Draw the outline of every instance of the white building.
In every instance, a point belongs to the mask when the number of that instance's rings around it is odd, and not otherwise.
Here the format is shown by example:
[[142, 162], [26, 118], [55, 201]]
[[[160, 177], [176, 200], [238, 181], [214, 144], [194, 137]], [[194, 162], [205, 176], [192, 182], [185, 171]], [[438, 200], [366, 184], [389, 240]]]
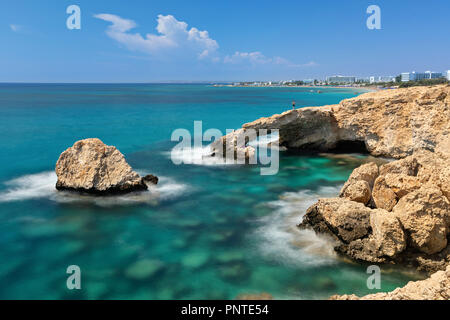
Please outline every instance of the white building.
[[412, 81], [416, 80], [416, 74], [413, 70], [413, 72], [409, 73], [411, 72], [401, 73], [401, 81], [404, 82]]
[[414, 72], [408, 73], [410, 72], [405, 73], [401, 73], [401, 81], [403, 82], [420, 80], [427, 79], [436, 79], [444, 77], [445, 76], [441, 73], [437, 72], [427, 71], [423, 73], [417, 73], [413, 71]]
[[426, 79], [433, 79], [442, 78], [443, 76], [443, 74], [439, 72], [426, 71], [425, 73]]
[[352, 76], [342, 76], [336, 75], [338, 76], [330, 76], [326, 79], [328, 83], [355, 83], [356, 81], [356, 77]]
[[370, 79], [369, 83], [381, 83], [390, 82], [394, 82], [396, 81], [395, 77], [391, 76], [382, 76], [374, 77], [376, 76], [372, 76], [368, 79]]
[[448, 70], [446, 74], [446, 77], [449, 82], [450, 80], [450, 70]]

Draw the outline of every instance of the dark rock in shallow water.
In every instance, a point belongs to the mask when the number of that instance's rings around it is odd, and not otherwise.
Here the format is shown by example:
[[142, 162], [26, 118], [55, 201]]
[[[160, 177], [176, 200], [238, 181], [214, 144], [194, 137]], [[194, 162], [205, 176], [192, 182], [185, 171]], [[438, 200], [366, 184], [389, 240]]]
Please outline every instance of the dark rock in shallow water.
[[92, 138], [78, 141], [71, 147], [64, 151], [60, 156], [57, 162], [55, 170], [58, 178], [55, 189], [82, 192], [99, 195], [107, 195], [122, 194], [137, 191], [143, 191], [149, 189], [144, 181], [129, 165], [126, 161], [122, 153], [113, 146], [107, 146], [100, 140], [96, 138]]
[[149, 174], [145, 176], [144, 175], [143, 180], [144, 182], [148, 182], [150, 183], [157, 184], [159, 180], [158, 177], [151, 174]]

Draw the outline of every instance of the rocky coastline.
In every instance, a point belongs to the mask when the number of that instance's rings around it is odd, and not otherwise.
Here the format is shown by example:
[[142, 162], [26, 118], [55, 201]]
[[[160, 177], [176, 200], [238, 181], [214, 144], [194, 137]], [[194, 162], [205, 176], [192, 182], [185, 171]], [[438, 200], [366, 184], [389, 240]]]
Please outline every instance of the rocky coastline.
[[[211, 145], [214, 154], [223, 154], [223, 148], [231, 148], [226, 139], [243, 139], [248, 129], [279, 129], [279, 145], [288, 149], [318, 152], [365, 152], [377, 157], [385, 157], [398, 160], [379, 166], [372, 162], [355, 169], [336, 198], [320, 199], [308, 209], [298, 227], [313, 229], [316, 233], [327, 234], [335, 241], [336, 251], [355, 260], [379, 264], [400, 264], [414, 267], [431, 275], [425, 282], [412, 283], [391, 293], [372, 295], [363, 298], [375, 299], [448, 299], [450, 292], [449, 280], [450, 272], [450, 110], [450, 85], [438, 85], [429, 87], [418, 87], [366, 93], [355, 98], [344, 100], [337, 105], [301, 108], [245, 124], [241, 128], [217, 141]], [[231, 145], [233, 153], [254, 154], [251, 146]], [[356, 299], [356, 296], [343, 296], [342, 299]]]

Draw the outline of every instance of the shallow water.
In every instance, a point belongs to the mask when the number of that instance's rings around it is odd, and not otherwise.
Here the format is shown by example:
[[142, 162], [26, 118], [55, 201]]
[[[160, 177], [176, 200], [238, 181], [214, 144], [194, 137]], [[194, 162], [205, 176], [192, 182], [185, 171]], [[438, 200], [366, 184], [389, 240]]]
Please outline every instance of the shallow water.
[[[261, 176], [259, 166], [219, 165], [173, 165], [169, 155], [175, 143], [170, 141], [171, 132], [178, 127], [193, 130], [193, 120], [203, 120], [203, 129], [216, 128], [221, 130], [238, 128], [247, 121], [285, 111], [293, 99], [300, 106], [331, 104], [354, 95], [354, 90], [326, 89], [320, 94], [301, 88], [217, 88], [205, 85], [0, 85], [0, 147], [3, 151], [0, 163], [0, 298], [29, 298], [36, 299], [69, 298], [102, 299], [231, 299], [242, 293], [268, 292], [277, 298], [324, 298], [337, 293], [372, 294], [366, 285], [366, 266], [344, 262], [335, 255], [329, 242], [309, 231], [299, 231], [296, 227], [305, 211], [318, 197], [335, 196], [353, 168], [366, 160], [364, 155], [351, 155], [347, 157], [303, 156], [281, 153], [279, 174], [272, 176]], [[54, 190], [56, 177], [52, 170], [60, 153], [80, 138], [98, 137], [108, 144], [117, 146], [125, 155], [129, 163], [141, 174], [154, 173], [160, 177], [160, 183], [149, 192], [106, 198], [76, 195]], [[412, 276], [387, 269], [382, 276], [382, 291], [391, 290], [409, 281]], [[66, 267], [73, 264], [80, 266], [82, 274], [82, 290], [69, 291], [66, 287]]]

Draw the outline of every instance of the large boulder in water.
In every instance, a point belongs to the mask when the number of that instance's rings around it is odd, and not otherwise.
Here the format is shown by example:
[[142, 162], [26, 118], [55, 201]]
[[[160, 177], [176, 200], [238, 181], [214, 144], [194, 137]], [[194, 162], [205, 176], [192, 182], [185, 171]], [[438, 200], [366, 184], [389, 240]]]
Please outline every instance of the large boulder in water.
[[138, 191], [147, 190], [147, 185], [143, 180], [130, 166], [126, 161], [122, 153], [113, 146], [107, 146], [100, 140], [96, 138], [88, 139], [77, 141], [74, 145], [63, 152], [57, 161], [55, 170], [58, 178], [56, 185], [57, 190], [70, 190], [102, 195], [107, 194], [117, 194]]

